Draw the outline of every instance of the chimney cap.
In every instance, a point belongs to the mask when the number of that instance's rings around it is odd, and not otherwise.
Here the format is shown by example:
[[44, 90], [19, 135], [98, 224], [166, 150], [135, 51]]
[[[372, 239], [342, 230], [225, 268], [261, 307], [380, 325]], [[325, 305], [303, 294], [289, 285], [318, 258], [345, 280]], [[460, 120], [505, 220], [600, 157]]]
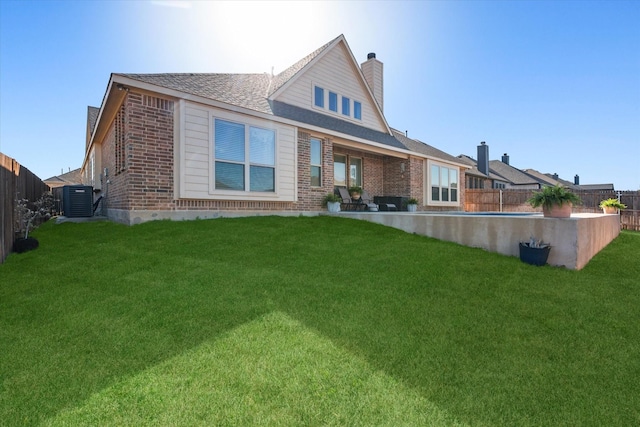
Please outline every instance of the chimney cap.
[[367, 57], [368, 61], [370, 59], [374, 59], [376, 58], [376, 54], [373, 52], [369, 52], [371, 53], [368, 53]]
[[483, 141], [479, 144], [484, 145], [487, 143], [484, 141]]

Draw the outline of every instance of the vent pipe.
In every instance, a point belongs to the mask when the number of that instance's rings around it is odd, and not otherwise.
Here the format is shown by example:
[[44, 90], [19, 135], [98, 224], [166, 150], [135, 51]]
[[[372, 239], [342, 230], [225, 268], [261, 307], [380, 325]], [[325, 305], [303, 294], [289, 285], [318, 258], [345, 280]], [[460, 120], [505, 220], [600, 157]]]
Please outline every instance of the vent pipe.
[[477, 148], [477, 156], [478, 160], [477, 163], [479, 172], [480, 172], [488, 176], [489, 174], [489, 148], [483, 140]]

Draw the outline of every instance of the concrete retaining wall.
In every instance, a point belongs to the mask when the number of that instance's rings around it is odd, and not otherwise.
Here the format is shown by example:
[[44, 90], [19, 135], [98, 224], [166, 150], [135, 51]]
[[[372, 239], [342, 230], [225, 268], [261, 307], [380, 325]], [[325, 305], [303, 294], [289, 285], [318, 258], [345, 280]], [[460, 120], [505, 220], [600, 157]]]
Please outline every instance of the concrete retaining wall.
[[620, 233], [620, 219], [618, 215], [589, 214], [574, 214], [567, 219], [545, 218], [541, 215], [523, 216], [485, 216], [446, 214], [408, 213], [341, 212], [340, 214], [385, 225], [418, 234], [512, 256], [519, 256], [519, 241], [528, 241], [531, 236], [553, 245], [548, 260], [548, 264], [578, 270], [584, 267], [592, 257], [613, 240]]

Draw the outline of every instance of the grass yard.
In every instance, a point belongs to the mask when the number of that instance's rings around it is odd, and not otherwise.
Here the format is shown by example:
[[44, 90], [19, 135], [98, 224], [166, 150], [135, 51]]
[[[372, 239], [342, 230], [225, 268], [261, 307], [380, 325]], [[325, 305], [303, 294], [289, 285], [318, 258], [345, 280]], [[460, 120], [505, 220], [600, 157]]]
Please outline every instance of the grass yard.
[[624, 232], [580, 271], [530, 266], [509, 257], [410, 234], [371, 223], [336, 217], [266, 217], [182, 222], [159, 221], [131, 227], [110, 223], [44, 225], [33, 234], [41, 241], [39, 250], [10, 256], [0, 270], [0, 425], [86, 426], [229, 425], [329, 425], [538, 426], [542, 425], [619, 426], [640, 425], [640, 233]]

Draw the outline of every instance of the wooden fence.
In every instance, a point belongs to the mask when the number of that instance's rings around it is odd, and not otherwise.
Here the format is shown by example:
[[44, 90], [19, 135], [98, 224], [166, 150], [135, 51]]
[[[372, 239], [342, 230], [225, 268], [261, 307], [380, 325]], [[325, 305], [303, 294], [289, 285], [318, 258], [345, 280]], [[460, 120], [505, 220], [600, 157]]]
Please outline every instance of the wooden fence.
[[[465, 189], [465, 211], [472, 212], [526, 212], [535, 210], [527, 202], [535, 190], [503, 189]], [[610, 198], [620, 198], [621, 203], [625, 204], [628, 208], [621, 211], [621, 228], [640, 232], [640, 191], [609, 191], [575, 191], [582, 201], [580, 205], [574, 206], [573, 212], [596, 213], [602, 212], [599, 205], [602, 200]]]
[[26, 168], [22, 166], [15, 160], [1, 153], [0, 155], [0, 263], [4, 262], [5, 258], [12, 250], [15, 234], [16, 221], [15, 220], [15, 208], [17, 199], [26, 199], [33, 202], [40, 198], [44, 192], [49, 190], [49, 186], [34, 174]]

